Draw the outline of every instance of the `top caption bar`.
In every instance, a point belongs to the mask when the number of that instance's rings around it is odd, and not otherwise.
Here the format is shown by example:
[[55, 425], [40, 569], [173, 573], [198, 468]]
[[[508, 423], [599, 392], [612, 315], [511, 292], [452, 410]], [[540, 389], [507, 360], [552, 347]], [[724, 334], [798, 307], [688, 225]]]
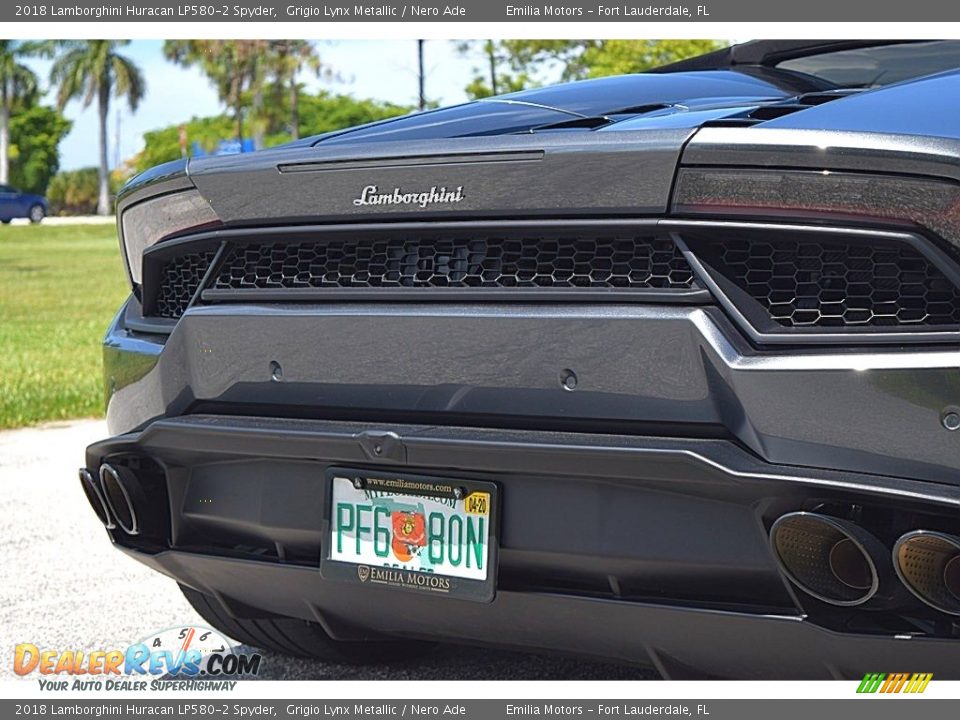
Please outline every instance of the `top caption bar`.
[[0, 23], [27, 22], [306, 22], [326, 23], [349, 22], [625, 22], [793, 22], [797, 21], [862, 22], [942, 22], [960, 20], [960, 3], [945, 4], [937, 0], [915, 0], [910, 3], [876, 0], [866, 7], [861, 3], [838, 3], [834, 0], [809, 0], [804, 3], [772, 3], [767, 0], [700, 0], [694, 4], [683, 2], [677, 4], [569, 2], [540, 4], [505, 3], [486, 0], [460, 0], [456, 2], [396, 3], [322, 3], [267, 1], [218, 4], [162, 4], [151, 2], [94, 2], [90, 0], [29, 4], [3, 4], [0, 8]]

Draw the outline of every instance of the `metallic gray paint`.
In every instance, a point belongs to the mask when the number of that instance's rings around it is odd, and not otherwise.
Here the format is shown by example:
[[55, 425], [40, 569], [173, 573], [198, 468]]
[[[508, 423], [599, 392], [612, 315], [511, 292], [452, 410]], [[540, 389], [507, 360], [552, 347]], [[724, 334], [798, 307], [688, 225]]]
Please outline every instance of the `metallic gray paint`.
[[[250, 224], [347, 220], [455, 217], [571, 216], [589, 214], [659, 214], [667, 209], [673, 175], [683, 144], [694, 131], [685, 129], [583, 136], [578, 134], [512, 136], [319, 147], [309, 151], [273, 150], [244, 156], [193, 159], [189, 175], [223, 221], [229, 224]], [[400, 186], [407, 192], [423, 192], [434, 186], [463, 187], [464, 201], [455, 204], [427, 207], [355, 206], [353, 201], [367, 185], [376, 185], [387, 193]], [[323, 163], [315, 172], [280, 172], [278, 167], [304, 162]], [[376, 161], [376, 167], [367, 167], [367, 161]], [[337, 161], [349, 161], [338, 168]]]
[[[183, 413], [195, 399], [324, 407], [384, 409], [670, 423], [720, 424], [765, 459], [775, 462], [888, 472], [954, 484], [957, 439], [938, 424], [944, 408], [960, 406], [959, 356], [954, 350], [825, 351], [756, 353], [721, 314], [696, 309], [613, 306], [457, 305], [322, 304], [306, 306], [237, 305], [194, 308], [175, 329], [157, 366], [134, 384], [118, 384], [108, 414], [113, 432], [129, 431], [162, 416]], [[457, 214], [533, 216], [562, 213], [663, 213], [686, 130], [462, 139], [435, 142], [331, 147], [313, 160], [319, 149], [291, 148], [238, 157], [195, 160], [190, 175], [227, 222], [253, 224], [293, 217], [369, 219], [371, 208], [356, 208], [351, 201], [364, 184], [402, 185], [463, 184], [470, 205], [454, 208]], [[944, 138], [753, 128], [706, 128], [695, 133], [683, 154], [683, 165], [776, 166], [903, 172], [960, 179], [960, 142]], [[352, 164], [343, 169], [281, 174], [277, 166], [318, 161], [324, 169], [339, 161]], [[563, 368], [574, 368], [582, 382], [575, 393], [560, 391], [555, 374]], [[522, 152], [521, 161], [477, 162], [474, 153]], [[276, 358], [284, 367], [285, 383], [269, 383], [268, 363]], [[387, 210], [383, 217], [424, 217], [424, 212]], [[383, 159], [387, 166], [374, 172], [367, 164]], [[114, 327], [108, 340], [123, 347]]]
[[135, 176], [123, 186], [118, 194], [118, 203], [125, 206], [133, 204], [145, 198], [191, 188], [192, 186], [187, 175], [187, 161], [182, 159], [173, 161], [156, 166]]
[[[116, 390], [107, 407], [111, 433], [129, 432], [160, 417], [183, 414], [195, 400], [283, 407], [322, 414], [325, 408], [522, 418], [533, 423], [556, 418], [650, 424], [710, 424], [721, 426], [768, 462], [889, 474], [957, 484], [959, 437], [939, 424], [943, 409], [960, 407], [960, 351], [953, 349], [903, 352], [898, 349], [774, 354], [753, 352], [724, 319], [709, 309], [631, 305], [352, 304], [317, 305], [225, 305], [189, 309], [167, 341], [155, 368], [127, 386], [115, 377]], [[572, 368], [580, 378], [576, 392], [561, 389], [558, 372]], [[107, 339], [120, 348], [128, 342], [116, 324]], [[271, 381], [270, 362], [283, 366], [284, 382]]]

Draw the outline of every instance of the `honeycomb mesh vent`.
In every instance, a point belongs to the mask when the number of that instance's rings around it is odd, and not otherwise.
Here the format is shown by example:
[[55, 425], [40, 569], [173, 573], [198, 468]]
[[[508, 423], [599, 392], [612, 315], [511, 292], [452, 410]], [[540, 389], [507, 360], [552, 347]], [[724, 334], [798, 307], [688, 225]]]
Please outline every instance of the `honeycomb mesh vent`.
[[960, 325], [960, 291], [928, 258], [910, 244], [895, 242], [859, 242], [850, 239], [798, 240], [785, 238], [770, 241], [748, 240], [702, 241], [692, 247], [706, 264], [756, 301], [775, 323], [786, 328], [915, 328]]
[[608, 237], [552, 237], [445, 239], [381, 239], [361, 242], [350, 240], [275, 242], [231, 247], [227, 252], [212, 287], [219, 289], [281, 289], [347, 287], [352, 288], [562, 288], [687, 289], [694, 286], [693, 273], [672, 240], [627, 235]]
[[215, 255], [214, 250], [199, 252], [195, 252], [177, 256], [166, 263], [161, 270], [160, 284], [155, 306], [155, 315], [166, 318], [179, 318], [187, 308], [191, 300], [198, 289]]

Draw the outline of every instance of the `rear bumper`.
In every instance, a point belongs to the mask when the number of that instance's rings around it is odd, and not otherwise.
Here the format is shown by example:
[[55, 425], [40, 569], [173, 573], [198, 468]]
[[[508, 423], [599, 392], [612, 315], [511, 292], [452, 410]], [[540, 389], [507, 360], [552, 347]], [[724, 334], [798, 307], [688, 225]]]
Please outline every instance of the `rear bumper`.
[[[874, 608], [837, 609], [796, 594], [780, 573], [768, 546], [767, 529], [780, 514], [812, 505], [857, 505], [919, 523], [923, 517], [956, 517], [960, 488], [900, 478], [769, 465], [726, 439], [694, 440], [610, 435], [197, 415], [154, 422], [144, 430], [90, 446], [86, 466], [148, 458], [162, 470], [153, 528], [169, 528], [134, 539], [112, 530], [113, 541], [142, 562], [220, 600], [236, 616], [285, 615], [320, 622], [335, 636], [347, 639], [380, 633], [582, 653], [633, 663], [652, 663], [668, 676], [769, 677], [774, 678], [855, 677], [887, 667], [916, 667], [943, 677], [958, 677], [958, 640], [942, 635], [927, 609], [916, 604], [897, 614]], [[328, 489], [323, 473], [332, 465], [495, 481], [501, 490], [500, 556], [497, 597], [487, 604], [325, 580], [317, 569], [324, 544], [320, 527]]]
[[[782, 575], [770, 548], [769, 528], [785, 512], [822, 509], [863, 523], [889, 550], [901, 534], [922, 528], [960, 535], [960, 435], [943, 427], [944, 414], [960, 411], [959, 354], [953, 346], [759, 349], [750, 346], [717, 307], [699, 305], [327, 302], [311, 304], [229, 304], [192, 307], [166, 337], [138, 332], [134, 303], [118, 316], [106, 339], [108, 422], [117, 437], [89, 447], [86, 467], [125, 462], [145, 472], [154, 515], [141, 537], [111, 531], [113, 541], [145, 563], [217, 599], [238, 617], [277, 614], [320, 622], [341, 638], [383, 633], [575, 652], [656, 665], [666, 674], [773, 678], [852, 677], [909, 665], [945, 677], [959, 677], [960, 625], [910, 596], [895, 604], [835, 608], [800, 592]], [[327, 469], [332, 466], [496, 482], [501, 500], [497, 596], [490, 604], [357, 587], [320, 577]], [[578, 379], [573, 392], [562, 384], [571, 373]]]
[[229, 602], [238, 594], [260, 604], [266, 611], [318, 621], [333, 635], [352, 640], [372, 632], [477, 644], [572, 653], [625, 663], [652, 665], [666, 678], [805, 679], [858, 679], [875, 668], [921, 668], [941, 679], [960, 679], [957, 657], [960, 647], [957, 640], [838, 633], [819, 627], [799, 615], [750, 614], [544, 593], [500, 591], [491, 604], [436, 599], [377, 589], [354, 590], [321, 582], [316, 569], [282, 567], [176, 552], [147, 555], [130, 551], [137, 560], [194, 588], [220, 596], [226, 607], [243, 616], [250, 611]]
[[[943, 428], [944, 414], [960, 411], [960, 353], [952, 346], [755, 350], [716, 307], [637, 304], [428, 304], [334, 303], [200, 306], [187, 311], [168, 337], [131, 332], [134, 302], [117, 319], [104, 342], [109, 424], [112, 434], [135, 431], [160, 418], [199, 412], [450, 425], [609, 432], [643, 436], [729, 437], [769, 463], [907, 477], [956, 485], [960, 476], [960, 434]], [[571, 371], [577, 376], [576, 391], [564, 390], [561, 380]]]

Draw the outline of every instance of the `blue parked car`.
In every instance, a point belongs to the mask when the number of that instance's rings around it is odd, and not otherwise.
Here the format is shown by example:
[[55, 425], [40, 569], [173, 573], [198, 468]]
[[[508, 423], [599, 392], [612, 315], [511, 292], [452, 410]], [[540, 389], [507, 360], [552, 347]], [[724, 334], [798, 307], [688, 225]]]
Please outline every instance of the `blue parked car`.
[[7, 224], [13, 219], [24, 217], [29, 219], [34, 224], [41, 222], [47, 214], [48, 207], [46, 199], [41, 196], [22, 192], [9, 185], [0, 185], [0, 222]]

